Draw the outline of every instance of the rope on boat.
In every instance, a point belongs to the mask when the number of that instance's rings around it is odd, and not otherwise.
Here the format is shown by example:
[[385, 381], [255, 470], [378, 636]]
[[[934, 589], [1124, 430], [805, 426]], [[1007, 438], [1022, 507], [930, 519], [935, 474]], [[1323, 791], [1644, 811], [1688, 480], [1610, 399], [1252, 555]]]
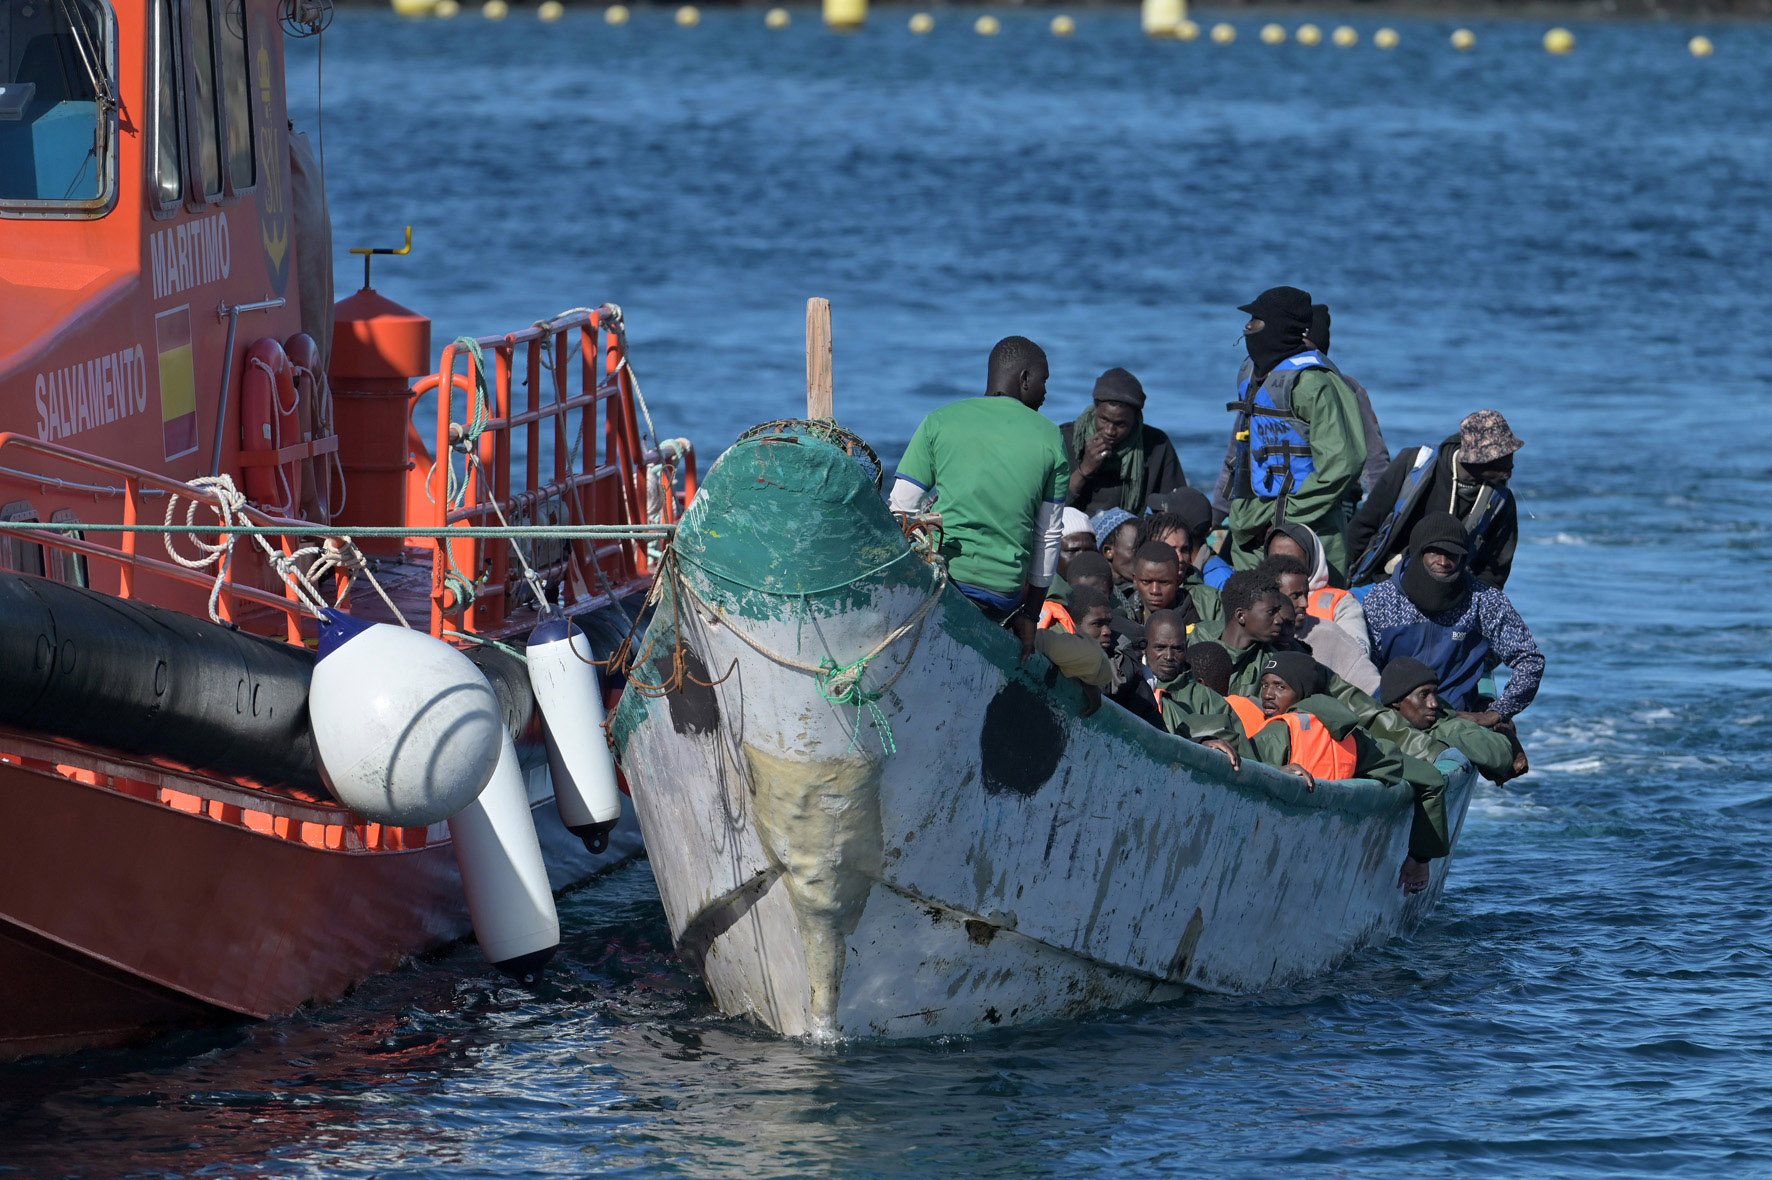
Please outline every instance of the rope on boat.
[[[946, 587], [948, 578], [944, 562], [934, 565], [935, 576], [929, 595], [906, 622], [893, 630], [867, 653], [847, 664], [838, 664], [831, 656], [816, 665], [773, 651], [733, 622], [731, 616], [709, 603], [680, 579], [677, 588], [757, 653], [778, 664], [813, 676], [823, 698], [834, 705], [851, 705], [869, 710], [880, 736], [883, 752], [889, 756], [898, 751], [889, 720], [877, 703], [910, 668], [921, 639], [924, 624]], [[872, 662], [908, 635], [912, 643], [893, 675], [875, 689], [867, 689], [862, 681]], [[859, 735], [859, 726], [852, 733], [848, 749], [852, 750]], [[797, 595], [804, 611], [807, 594]], [[851, 585], [870, 575], [865, 574], [844, 584]]]
[[[271, 546], [257, 527], [245, 524], [246, 499], [228, 475], [193, 478], [189, 483], [193, 489], [207, 490], [217, 498], [215, 504], [189, 497], [183, 528], [173, 523], [179, 496], [169, 498], [164, 526], [114, 526], [119, 529], [162, 532], [165, 551], [174, 562], [192, 571], [216, 570], [207, 608], [212, 621], [224, 625], [218, 602], [230, 571], [234, 544], [239, 535], [249, 535], [303, 607], [319, 618], [328, 605], [313, 582], [335, 567], [345, 570], [348, 576], [340, 592], [340, 601], [358, 575], [365, 577], [402, 627], [411, 627], [374, 575], [365, 558], [348, 537], [300, 548], [286, 554]], [[219, 518], [213, 527], [196, 526], [195, 515], [200, 506], [215, 512]], [[177, 535], [183, 535], [202, 556], [186, 558], [173, 544]], [[211, 542], [199, 538], [198, 533], [222, 533], [221, 539]], [[111, 527], [86, 524], [83, 530], [113, 531]], [[305, 559], [313, 559], [305, 569], [299, 564]]]

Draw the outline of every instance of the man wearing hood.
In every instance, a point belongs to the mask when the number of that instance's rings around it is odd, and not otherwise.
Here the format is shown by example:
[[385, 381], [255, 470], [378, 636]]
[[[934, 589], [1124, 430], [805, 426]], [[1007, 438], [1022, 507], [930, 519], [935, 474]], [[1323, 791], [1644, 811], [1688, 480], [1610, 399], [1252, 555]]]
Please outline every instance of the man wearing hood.
[[[1434, 670], [1439, 698], [1462, 716], [1488, 728], [1512, 719], [1535, 699], [1546, 662], [1529, 629], [1504, 592], [1473, 577], [1467, 567], [1469, 544], [1463, 525], [1448, 512], [1431, 512], [1412, 530], [1406, 560], [1393, 578], [1374, 587], [1364, 601], [1374, 662], [1383, 670], [1399, 657], [1412, 656]], [[1496, 664], [1505, 664], [1512, 670], [1507, 686], [1487, 708], [1479, 696], [1479, 683]]]
[[1348, 591], [1331, 585], [1331, 574], [1321, 541], [1312, 530], [1300, 524], [1288, 523], [1277, 527], [1269, 536], [1266, 547], [1267, 557], [1284, 556], [1293, 557], [1304, 565], [1308, 572], [1308, 593], [1301, 607], [1300, 627], [1306, 626], [1302, 613], [1339, 625], [1355, 638], [1363, 653], [1369, 657], [1367, 631], [1364, 612], [1360, 600]]
[[1381, 675], [1369, 658], [1363, 617], [1357, 638], [1339, 624], [1308, 613], [1308, 575], [1303, 563], [1290, 556], [1276, 554], [1268, 557], [1256, 569], [1258, 575], [1273, 582], [1294, 607], [1294, 620], [1291, 638], [1294, 644], [1302, 645], [1318, 662], [1363, 692], [1377, 697]]
[[1060, 426], [1070, 470], [1068, 505], [1091, 515], [1116, 506], [1134, 514], [1143, 514], [1148, 496], [1171, 491], [1185, 484], [1184, 472], [1172, 444], [1164, 432], [1144, 422], [1145, 391], [1135, 375], [1118, 366], [1103, 373], [1096, 381], [1092, 404], [1075, 421]]
[[1524, 445], [1498, 411], [1482, 409], [1464, 418], [1457, 432], [1437, 446], [1407, 448], [1392, 462], [1348, 527], [1348, 550], [1355, 560], [1348, 577], [1354, 586], [1383, 580], [1397, 565], [1416, 524], [1431, 511], [1451, 512], [1464, 524], [1471, 541], [1470, 571], [1481, 581], [1501, 589], [1509, 576], [1518, 536], [1517, 510], [1509, 485], [1515, 454]]
[[1357, 397], [1330, 360], [1305, 339], [1314, 322], [1310, 294], [1292, 287], [1276, 287], [1239, 308], [1251, 316], [1243, 330], [1248, 359], [1239, 378], [1238, 400], [1228, 406], [1237, 416], [1215, 504], [1226, 503], [1232, 563], [1239, 570], [1252, 568], [1261, 560], [1266, 539], [1276, 525], [1292, 522], [1307, 525], [1321, 538], [1331, 567], [1346, 568], [1346, 547], [1343, 534], [1350, 515], [1348, 504], [1359, 499], [1361, 475], [1368, 453]]

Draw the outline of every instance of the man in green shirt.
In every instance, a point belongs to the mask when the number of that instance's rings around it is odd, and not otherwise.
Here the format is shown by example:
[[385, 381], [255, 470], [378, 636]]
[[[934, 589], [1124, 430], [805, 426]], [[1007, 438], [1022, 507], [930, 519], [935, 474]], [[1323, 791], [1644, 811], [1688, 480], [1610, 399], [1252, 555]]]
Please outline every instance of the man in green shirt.
[[948, 404], [927, 415], [914, 434], [899, 465], [889, 502], [894, 513], [915, 513], [931, 496], [942, 521], [942, 552], [952, 582], [990, 617], [1008, 625], [1022, 642], [1024, 656], [1033, 650], [1035, 624], [1055, 573], [1062, 532], [1062, 509], [1069, 485], [1068, 465], [1058, 427], [1037, 412], [1045, 398], [1049, 369], [1044, 350], [1025, 337], [1013, 336], [1000, 341], [991, 351], [986, 396]]
[[1214, 507], [1227, 506], [1232, 564], [1239, 570], [1252, 568], [1262, 559], [1268, 534], [1277, 525], [1291, 521], [1307, 525], [1321, 538], [1330, 566], [1347, 569], [1345, 532], [1351, 502], [1357, 502], [1368, 449], [1356, 394], [1331, 361], [1304, 338], [1313, 324], [1310, 294], [1293, 287], [1276, 287], [1238, 309], [1250, 315], [1243, 332], [1248, 356], [1239, 380], [1236, 423]]

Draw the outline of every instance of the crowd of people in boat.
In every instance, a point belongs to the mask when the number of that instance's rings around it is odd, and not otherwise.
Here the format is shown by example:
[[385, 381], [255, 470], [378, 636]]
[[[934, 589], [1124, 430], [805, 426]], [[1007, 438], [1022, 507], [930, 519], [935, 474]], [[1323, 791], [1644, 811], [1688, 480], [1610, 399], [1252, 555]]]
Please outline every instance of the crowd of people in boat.
[[1082, 685], [1092, 712], [1104, 696], [1152, 725], [1223, 753], [1238, 768], [1245, 757], [1283, 768], [1306, 783], [1360, 777], [1414, 790], [1416, 817], [1399, 883], [1411, 892], [1426, 887], [1429, 862], [1450, 849], [1438, 757], [1454, 749], [1498, 784], [1528, 768], [1514, 722], [1537, 694], [1545, 659], [1505, 591], [1519, 532], [1510, 480], [1521, 441], [1495, 409], [1470, 412], [1447, 438], [1390, 455], [1366, 390], [1330, 360], [1329, 310], [1300, 289], [1278, 286], [1243, 306], [1246, 356], [1237, 379], [1231, 436], [1211, 494], [1189, 486], [1171, 440], [1145, 420], [1146, 392], [1133, 373], [1114, 367], [1097, 378], [1090, 406], [1060, 427], [1041, 414], [1050, 369], [1043, 349], [1019, 335], [999, 342], [990, 355], [987, 393], [931, 412], [910, 440], [889, 496], [892, 510], [908, 519], [937, 517], [948, 576], [982, 611], [1017, 634], [1025, 659], [1037, 650]]

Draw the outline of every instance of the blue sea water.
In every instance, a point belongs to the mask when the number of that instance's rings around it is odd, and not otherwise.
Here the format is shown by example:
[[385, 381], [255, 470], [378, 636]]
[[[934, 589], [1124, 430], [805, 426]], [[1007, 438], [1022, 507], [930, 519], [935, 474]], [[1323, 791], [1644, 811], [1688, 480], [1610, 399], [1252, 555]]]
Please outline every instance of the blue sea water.
[[[346, 10], [324, 39], [325, 144], [343, 290], [356, 285], [347, 245], [391, 243], [412, 222], [415, 255], [377, 261], [378, 288], [437, 317], [439, 337], [514, 329], [562, 308], [613, 300], [627, 309], [635, 364], [662, 432], [696, 437], [705, 463], [742, 428], [802, 406], [804, 298], [834, 300], [838, 415], [892, 458], [928, 409], [980, 389], [988, 347], [1009, 332], [1034, 336], [1052, 356], [1052, 416], [1074, 416], [1104, 367], [1136, 371], [1196, 483], [1221, 456], [1244, 300], [1274, 283], [1302, 285], [1335, 309], [1335, 358], [1370, 388], [1393, 447], [1441, 439], [1469, 409], [1500, 408], [1527, 442], [1517, 464], [1524, 536], [1510, 590], [1548, 653], [1548, 679], [1521, 725], [1535, 768], [1523, 781], [1479, 790], [1441, 907], [1421, 929], [1306, 985], [1252, 997], [1211, 997], [943, 1043], [809, 1048], [720, 1016], [676, 959], [643, 862], [564, 898], [567, 941], [556, 970], [534, 993], [501, 985], [468, 945], [364, 985], [342, 1003], [257, 1026], [173, 1035], [145, 1048], [0, 1068], [0, 1164], [28, 1176], [944, 1176], [1772, 1176], [1771, 679], [1768, 640], [1772, 205], [1772, 29], [1721, 26], [1715, 58], [1691, 59], [1679, 23], [1579, 24], [1572, 57], [1546, 56], [1532, 22], [1478, 22], [1471, 54], [1445, 45], [1452, 22], [1396, 21], [1401, 47], [1341, 49], [1259, 45], [1248, 15], [1234, 46], [1144, 42], [1129, 11], [1084, 13], [1071, 40], [1049, 36], [1044, 13], [1007, 13], [1000, 37], [972, 35], [970, 10], [939, 9], [933, 36], [913, 38], [890, 8], [862, 33], [835, 37], [799, 8], [791, 29], [765, 33], [759, 12], [711, 12], [691, 31], [648, 9], [620, 30], [576, 9], [563, 22], [411, 22]], [[292, 47], [291, 89], [299, 123], [314, 128], [315, 44]]]

